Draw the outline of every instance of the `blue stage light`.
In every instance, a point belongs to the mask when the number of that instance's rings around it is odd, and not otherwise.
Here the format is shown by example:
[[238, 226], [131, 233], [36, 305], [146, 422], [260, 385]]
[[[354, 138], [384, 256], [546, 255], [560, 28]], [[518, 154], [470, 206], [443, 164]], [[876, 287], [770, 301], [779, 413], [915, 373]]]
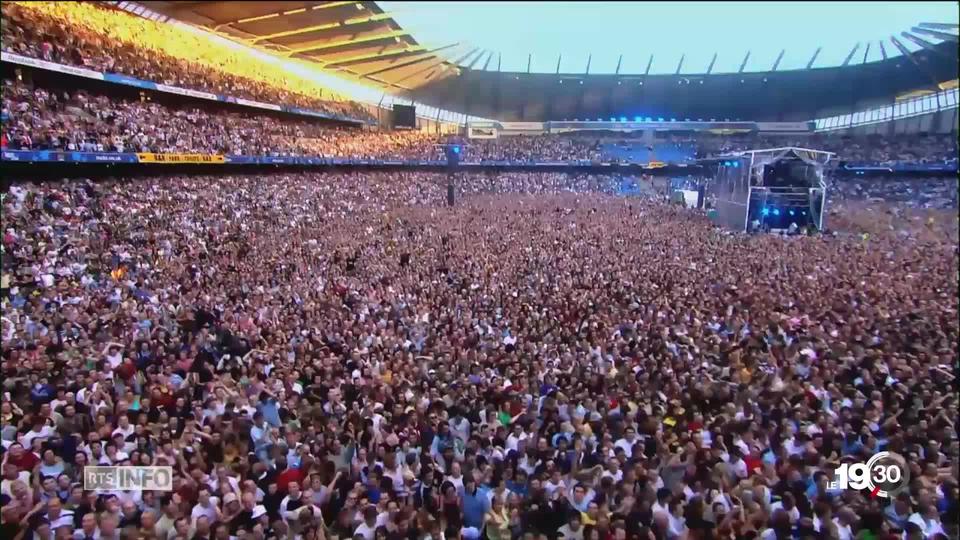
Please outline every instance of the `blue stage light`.
[[456, 154], [459, 154], [461, 150], [462, 149], [458, 146], [454, 146], [453, 148], [453, 152]]
[[801, 215], [806, 215], [807, 212], [804, 209], [802, 212], [801, 210]]
[[634, 121], [637, 122], [642, 122], [644, 118], [637, 116]]
[[615, 122], [617, 121], [616, 117], [610, 117], [610, 122]]
[[761, 213], [764, 217], [765, 216], [769, 215], [770, 211], [769, 208], [763, 207], [765, 208], [762, 208]]
[[794, 210], [790, 210], [789, 213], [790, 216], [794, 216], [795, 215], [795, 211]]
[[735, 167], [739, 167], [739, 162], [735, 161], [734, 163], [733, 161], [733, 166]]
[[778, 216], [780, 215], [780, 210], [775, 208], [773, 211], [773, 215]]
[[620, 117], [620, 122], [627, 122], [627, 117]]

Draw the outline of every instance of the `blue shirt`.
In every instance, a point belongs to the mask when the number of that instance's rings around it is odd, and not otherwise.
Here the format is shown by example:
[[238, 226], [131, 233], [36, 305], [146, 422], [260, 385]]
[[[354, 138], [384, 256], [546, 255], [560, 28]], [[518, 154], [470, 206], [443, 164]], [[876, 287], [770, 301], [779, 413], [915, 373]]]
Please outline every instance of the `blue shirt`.
[[269, 399], [260, 403], [258, 406], [259, 411], [263, 414], [264, 418], [268, 424], [274, 427], [281, 427], [281, 421], [279, 415], [279, 409], [277, 401], [272, 399]]
[[465, 527], [474, 527], [478, 529], [482, 529], [484, 522], [485, 513], [489, 510], [490, 503], [486, 491], [479, 488], [472, 495], [464, 491], [463, 498], [463, 507], [464, 523]]
[[527, 485], [523, 484], [513, 481], [507, 481], [506, 484], [507, 489], [511, 492], [518, 495], [519, 497], [524, 498], [527, 496], [529, 490]]

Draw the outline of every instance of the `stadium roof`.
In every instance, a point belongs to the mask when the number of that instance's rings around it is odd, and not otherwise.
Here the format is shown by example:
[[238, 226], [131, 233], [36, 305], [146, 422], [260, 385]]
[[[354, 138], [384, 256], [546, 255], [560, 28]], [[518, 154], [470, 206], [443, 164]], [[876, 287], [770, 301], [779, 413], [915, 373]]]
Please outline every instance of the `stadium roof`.
[[527, 1], [494, 2], [484, 1], [431, 2], [386, 0], [378, 2], [406, 30], [422, 42], [466, 42], [480, 48], [479, 59], [469, 58], [464, 64], [479, 69], [492, 58], [486, 69], [520, 73], [661, 74], [684, 74], [782, 71], [874, 62], [904, 54], [889, 38], [895, 35], [907, 51], [916, 52], [925, 46], [900, 34], [905, 31], [932, 44], [943, 42], [941, 24], [953, 29], [960, 20], [956, 2], [887, 1], [873, 2], [731, 2], [591, 2], [577, 1], [547, 4]]
[[[889, 102], [896, 96], [957, 78], [957, 10], [954, 2], [778, 3], [773, 7], [752, 3], [669, 3], [669, 9], [685, 10], [669, 16], [667, 3], [603, 2], [550, 4], [534, 2], [361, 2], [138, 1], [149, 9], [284, 57], [315, 62], [331, 74], [365, 83], [402, 99], [475, 117], [531, 121], [636, 117], [691, 119], [809, 120], [826, 111], [849, 111], [864, 102]], [[544, 46], [564, 49], [548, 55], [540, 53]], [[736, 56], [730, 52], [731, 43], [743, 46]], [[798, 36], [808, 39], [803, 45], [790, 40]], [[928, 16], [939, 22], [921, 22]]]
[[136, 3], [153, 11], [215, 32], [245, 44], [270, 50], [279, 56], [316, 62], [322, 67], [352, 79], [358, 79], [393, 92], [403, 92], [456, 73], [456, 53], [463, 53], [466, 46], [452, 43], [430, 48], [421, 44], [373, 1], [328, 1], [324, 2], [264, 1], [142, 1]]

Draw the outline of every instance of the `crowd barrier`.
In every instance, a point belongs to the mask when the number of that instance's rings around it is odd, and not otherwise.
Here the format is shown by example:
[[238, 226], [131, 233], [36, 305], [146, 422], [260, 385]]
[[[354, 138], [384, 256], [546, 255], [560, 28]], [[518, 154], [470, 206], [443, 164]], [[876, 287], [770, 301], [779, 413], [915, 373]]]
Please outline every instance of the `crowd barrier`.
[[879, 165], [867, 163], [856, 163], [846, 162], [841, 164], [840, 167], [849, 171], [878, 171], [901, 172], [958, 172], [958, 162], [954, 162], [938, 163], [916, 163], [906, 162], [889, 165]]
[[[222, 164], [241, 165], [245, 164], [312, 165], [425, 166], [448, 166], [447, 160], [428, 160], [412, 159], [408, 160], [372, 159], [314, 156], [253, 156], [231, 155], [179, 154], [147, 153], [98, 153], [44, 150], [3, 150], [2, 157], [5, 161], [23, 162], [130, 163], [171, 164]], [[620, 165], [616, 163], [585, 160], [557, 161], [522, 161], [484, 160], [480, 162], [460, 163], [460, 167], [489, 167], [493, 166], [522, 167], [532, 166], [541, 167], [574, 166], [587, 167]], [[649, 164], [632, 164], [655, 168], [664, 167], [663, 162]], [[677, 164], [679, 168], [687, 164]]]
[[[404, 160], [351, 158], [316, 156], [259, 156], [157, 153], [100, 153], [42, 150], [2, 150], [3, 161], [22, 162], [128, 163], [161, 164], [202, 164], [261, 165], [265, 164], [288, 165], [354, 165], [383, 166], [448, 166], [447, 160]], [[681, 163], [666, 163], [657, 161], [646, 163], [624, 163], [584, 160], [556, 161], [523, 161], [483, 160], [479, 162], [461, 162], [459, 167], [555, 167], [562, 166], [585, 167], [638, 166], [651, 170], [669, 167], [684, 168], [693, 164]], [[927, 172], [933, 173], [956, 172], [958, 168], [955, 163], [904, 163], [887, 166], [857, 166], [847, 163], [841, 164], [838, 168], [850, 171]]]
[[152, 153], [136, 153], [137, 161], [141, 163], [168, 163], [173, 164], [188, 163], [192, 164], [215, 163], [225, 163], [225, 156], [221, 155], [189, 154], [174, 154]]
[[121, 74], [100, 72], [84, 68], [66, 65], [25, 56], [3, 50], [0, 54], [0, 61], [7, 62], [60, 73], [161, 92], [186, 96], [195, 98], [234, 104], [268, 110], [285, 112], [293, 114], [360, 124], [372, 124], [373, 122], [317, 111], [262, 102], [229, 96], [219, 95], [207, 92], [177, 87], [138, 79]]

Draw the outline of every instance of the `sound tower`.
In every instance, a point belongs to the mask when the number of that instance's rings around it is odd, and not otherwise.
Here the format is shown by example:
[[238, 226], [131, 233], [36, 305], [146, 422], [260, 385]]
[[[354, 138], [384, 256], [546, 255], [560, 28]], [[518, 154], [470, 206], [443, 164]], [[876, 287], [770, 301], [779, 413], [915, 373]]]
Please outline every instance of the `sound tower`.
[[455, 204], [455, 187], [454, 185], [453, 174], [448, 175], [447, 192], [447, 203], [449, 207], [453, 207]]

